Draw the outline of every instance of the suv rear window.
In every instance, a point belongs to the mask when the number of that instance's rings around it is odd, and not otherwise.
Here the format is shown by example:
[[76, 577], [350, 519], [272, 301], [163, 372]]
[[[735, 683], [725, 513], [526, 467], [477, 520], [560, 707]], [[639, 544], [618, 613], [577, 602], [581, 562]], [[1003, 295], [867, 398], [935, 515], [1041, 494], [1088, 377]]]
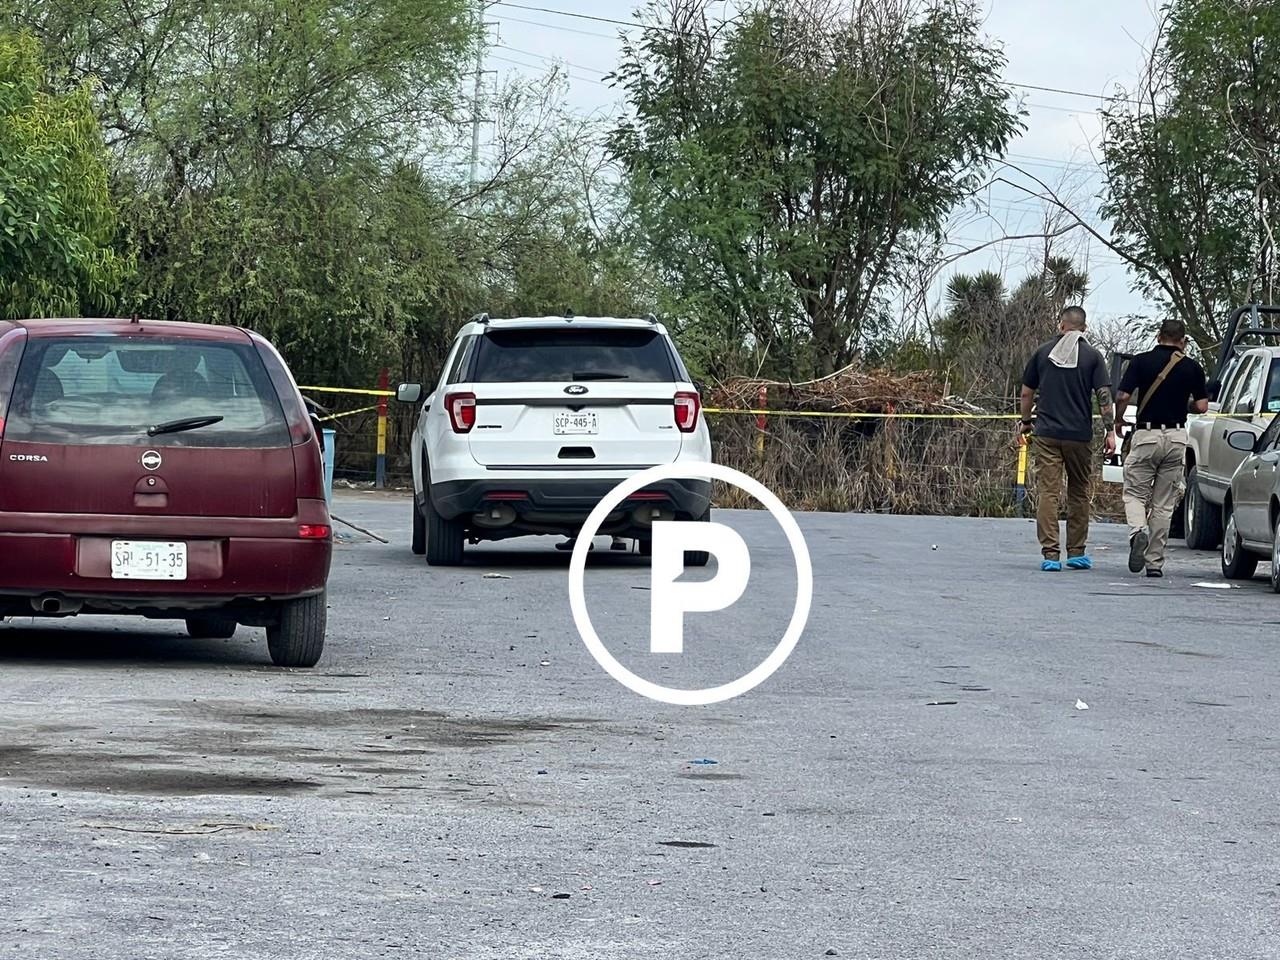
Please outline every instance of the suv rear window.
[[647, 330], [586, 328], [576, 330], [536, 328], [532, 329], [493, 330], [480, 337], [470, 381], [484, 383], [600, 381], [668, 382], [678, 379], [668, 343], [658, 332]]
[[[201, 447], [289, 447], [290, 436], [282, 408], [259, 356], [250, 344], [109, 337], [30, 338], [17, 375], [4, 439], [27, 442], [63, 444], [126, 444]], [[177, 420], [220, 415], [220, 422], [199, 428], [148, 437], [147, 428]]]

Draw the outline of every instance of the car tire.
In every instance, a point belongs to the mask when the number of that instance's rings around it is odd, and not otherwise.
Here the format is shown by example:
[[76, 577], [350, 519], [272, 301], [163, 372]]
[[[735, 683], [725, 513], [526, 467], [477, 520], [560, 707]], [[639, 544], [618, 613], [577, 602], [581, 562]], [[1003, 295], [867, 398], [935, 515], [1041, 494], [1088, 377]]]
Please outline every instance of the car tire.
[[1280, 595], [1280, 516], [1278, 516], [1273, 529], [1273, 543], [1271, 555], [1271, 566], [1269, 579], [1272, 592]]
[[267, 628], [268, 649], [273, 664], [280, 667], [314, 667], [320, 658], [323, 650], [327, 621], [327, 601], [325, 592], [314, 596], [288, 601], [282, 604], [277, 622]]
[[415, 496], [411, 499], [413, 515], [412, 520], [412, 527], [411, 550], [414, 555], [421, 556], [426, 553], [427, 532], [426, 527], [426, 522]]
[[652, 555], [653, 544], [651, 539], [640, 539], [638, 542], [640, 556], [645, 557], [651, 557]]
[[427, 563], [432, 566], [460, 566], [463, 562], [465, 535], [465, 528], [461, 518], [444, 518], [434, 507], [428, 494], [425, 498], [423, 509], [425, 516], [426, 539], [425, 550]]
[[235, 635], [238, 626], [237, 621], [231, 618], [217, 615], [199, 615], [186, 618], [185, 623], [189, 636], [195, 639], [229, 639]]
[[1183, 501], [1183, 521], [1185, 540], [1189, 549], [1210, 550], [1217, 548], [1222, 542], [1223, 531], [1221, 513], [1203, 497], [1198, 484], [1198, 469], [1193, 466], [1186, 476], [1186, 488]]
[[1224, 577], [1231, 580], [1250, 580], [1255, 573], [1259, 558], [1245, 549], [1236, 526], [1233, 509], [1229, 505], [1224, 508], [1225, 517], [1223, 538], [1221, 552], [1221, 569]]
[[[684, 558], [685, 567], [705, 567], [709, 563], [710, 555], [708, 551], [685, 551]], [[692, 519], [696, 522], [710, 522], [711, 514], [711, 509], [709, 505], [704, 513]]]

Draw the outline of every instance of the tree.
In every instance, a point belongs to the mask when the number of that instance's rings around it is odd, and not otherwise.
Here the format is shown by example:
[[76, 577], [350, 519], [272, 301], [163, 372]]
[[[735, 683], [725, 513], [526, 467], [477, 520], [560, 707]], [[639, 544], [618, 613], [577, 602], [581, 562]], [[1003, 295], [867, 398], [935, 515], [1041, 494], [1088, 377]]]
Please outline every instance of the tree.
[[367, 382], [408, 335], [438, 343], [443, 316], [461, 309], [466, 281], [452, 237], [450, 185], [426, 176], [424, 159], [451, 140], [459, 74], [475, 39], [467, 0], [131, 0], [86, 5], [78, 0], [0, 0], [0, 15], [38, 32], [58, 55], [59, 74], [70, 89], [92, 81], [114, 159], [112, 186], [120, 207], [127, 249], [136, 255], [140, 269], [128, 292], [129, 308], [156, 317], [242, 324], [278, 339], [301, 374], [337, 382]]
[[1067, 257], [1048, 255], [1040, 267], [1030, 273], [1011, 291], [1007, 292], [1003, 276], [987, 270], [974, 275], [956, 274], [949, 279], [946, 291], [947, 312], [938, 325], [943, 360], [967, 389], [1001, 400], [1012, 398], [1020, 381], [1024, 362], [1034, 347], [1051, 335], [1063, 306], [1083, 301], [1088, 289], [1088, 277]]
[[1103, 163], [1107, 180], [1102, 212], [1113, 228], [1113, 248], [1135, 267], [1135, 288], [1183, 320], [1200, 347], [1208, 349], [1223, 336], [1222, 324], [1231, 307], [1259, 299], [1275, 301], [1280, 270], [1276, 254], [1276, 207], [1280, 194], [1280, 80], [1280, 5], [1264, 0], [1174, 0], [1164, 6], [1162, 24], [1138, 90], [1121, 92], [1104, 113]]
[[105, 151], [86, 85], [61, 94], [49, 90], [39, 44], [32, 36], [0, 31], [0, 315], [11, 318], [105, 312], [112, 304], [128, 265], [111, 249], [116, 231], [116, 211], [109, 194]]
[[949, 210], [976, 187], [988, 157], [1001, 153], [1019, 123], [999, 79], [1004, 57], [980, 36], [979, 13], [969, 0], [863, 0], [853, 3], [760, 0], [730, 21], [711, 22], [705, 0], [653, 0], [641, 38], [626, 42], [615, 79], [627, 95], [631, 115], [615, 129], [609, 145], [626, 170], [647, 250], [698, 341], [718, 346], [706, 361], [714, 371], [725, 372], [755, 350], [780, 374], [826, 373], [848, 363], [889, 319], [884, 291], [893, 283], [903, 250], [912, 234], [939, 233]]

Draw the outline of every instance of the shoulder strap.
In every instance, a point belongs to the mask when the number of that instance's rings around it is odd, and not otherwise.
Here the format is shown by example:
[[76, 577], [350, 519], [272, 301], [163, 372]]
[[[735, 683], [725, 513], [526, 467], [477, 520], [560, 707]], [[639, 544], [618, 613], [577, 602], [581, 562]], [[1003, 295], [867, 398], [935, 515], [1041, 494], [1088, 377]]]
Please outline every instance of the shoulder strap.
[[1147, 390], [1143, 390], [1135, 415], [1135, 421], [1139, 417], [1151, 397], [1159, 388], [1172, 370], [1185, 356], [1181, 351], [1175, 351], [1168, 362]]

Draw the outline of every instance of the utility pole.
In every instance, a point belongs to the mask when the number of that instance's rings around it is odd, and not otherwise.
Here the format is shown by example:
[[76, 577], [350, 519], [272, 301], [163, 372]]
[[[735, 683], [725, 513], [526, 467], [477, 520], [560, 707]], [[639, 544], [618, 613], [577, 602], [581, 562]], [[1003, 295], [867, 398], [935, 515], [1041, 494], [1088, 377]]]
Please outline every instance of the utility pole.
[[470, 157], [470, 182], [473, 187], [477, 183], [480, 139], [482, 87], [484, 70], [484, 58], [487, 45], [485, 17], [486, 5], [485, 0], [475, 0], [475, 41], [474, 86], [472, 110], [472, 137]]

